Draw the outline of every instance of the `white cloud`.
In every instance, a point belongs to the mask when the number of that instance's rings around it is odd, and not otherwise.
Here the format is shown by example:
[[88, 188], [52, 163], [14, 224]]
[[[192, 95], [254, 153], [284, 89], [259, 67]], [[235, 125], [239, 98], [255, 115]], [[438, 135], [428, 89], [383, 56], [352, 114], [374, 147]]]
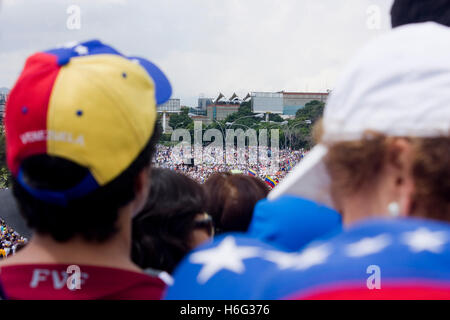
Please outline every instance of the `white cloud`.
[[4, 7], [11, 6], [21, 4], [23, 4], [24, 0], [0, 0], [0, 4], [6, 6]]
[[[362, 45], [373, 37], [386, 31], [389, 26], [389, 8], [392, 0], [301, 0], [245, 0], [224, 0], [220, 1], [198, 0], [147, 0], [42, 0], [25, 4], [18, 0], [7, 0], [0, 13], [0, 86], [11, 86], [23, 64], [23, 53], [36, 51], [53, 47], [57, 44], [75, 40], [99, 38], [127, 54], [134, 54], [147, 57], [163, 68], [171, 80], [174, 88], [174, 95], [182, 98], [182, 103], [193, 105], [200, 92], [210, 96], [216, 96], [220, 89], [227, 97], [235, 91], [239, 94], [260, 90], [309, 90], [322, 91], [332, 87], [342, 67]], [[81, 9], [81, 30], [66, 30], [66, 7], [77, 3]], [[381, 7], [381, 30], [376, 31], [367, 29], [367, 8], [375, 3]]]

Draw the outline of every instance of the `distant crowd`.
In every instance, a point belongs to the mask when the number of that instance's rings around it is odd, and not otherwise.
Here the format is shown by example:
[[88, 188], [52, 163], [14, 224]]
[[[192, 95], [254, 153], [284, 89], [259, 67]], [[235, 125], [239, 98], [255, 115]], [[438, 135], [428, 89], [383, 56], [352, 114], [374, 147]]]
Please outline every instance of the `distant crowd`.
[[5, 258], [9, 256], [14, 254], [24, 246], [26, 245], [27, 239], [21, 236], [13, 229], [9, 227], [4, 220], [0, 218], [0, 259]]
[[[174, 156], [174, 147], [170, 147], [158, 145], [155, 157], [153, 161], [156, 167], [167, 168], [187, 175], [200, 183], [204, 183], [210, 175], [219, 172], [230, 172], [246, 174], [256, 176], [265, 181], [267, 176], [272, 177], [277, 185], [307, 153], [305, 150], [298, 150], [280, 149], [278, 155], [278, 159], [274, 160], [276, 167], [276, 171], [270, 171], [270, 157], [267, 157], [262, 161], [256, 158], [252, 159], [252, 154], [257, 155], [256, 151], [252, 153], [251, 147], [240, 149], [235, 148], [233, 154], [234, 162], [227, 163], [226, 154], [225, 150], [212, 149], [202, 154], [202, 164], [196, 164], [190, 159], [192, 163], [186, 164]], [[238, 156], [243, 156], [244, 161], [242, 163], [238, 161]], [[273, 188], [272, 184], [268, 183], [269, 188]], [[192, 154], [194, 154], [194, 148], [192, 148]]]
[[[297, 165], [307, 152], [294, 150], [280, 150], [279, 155], [278, 170], [269, 176], [268, 171], [268, 166], [260, 165], [257, 163], [252, 165], [248, 163], [249, 157], [247, 148], [243, 152], [245, 153], [247, 164], [224, 164], [218, 165], [213, 162], [206, 162], [199, 165], [176, 164], [172, 155], [173, 151], [173, 147], [168, 147], [161, 145], [157, 145], [156, 152], [153, 161], [156, 168], [166, 169], [181, 173], [191, 178], [201, 184], [211, 185], [213, 180], [216, 184], [219, 176], [228, 177], [236, 175], [234, 178], [228, 179], [237, 183], [248, 180], [252, 183], [257, 183], [263, 191], [260, 196], [255, 198], [249, 205], [252, 208], [257, 201], [265, 197], [269, 191], [285, 177], [295, 165]], [[17, 251], [16, 248], [21, 248], [26, 244], [27, 239], [22, 237], [15, 231], [7, 225], [3, 219], [0, 219], [1, 226], [0, 231], [1, 244], [0, 253], [0, 258], [12, 255]], [[230, 198], [227, 200], [211, 199], [208, 203], [215, 203], [218, 201], [234, 201]], [[250, 222], [251, 210], [246, 213], [247, 217], [246, 220]], [[248, 226], [241, 226], [239, 229], [245, 230]], [[256, 182], [257, 177], [262, 182]], [[233, 156], [237, 157], [237, 150]], [[269, 181], [267, 177], [273, 178]], [[223, 179], [222, 184], [227, 179]], [[211, 193], [212, 198], [215, 193]]]

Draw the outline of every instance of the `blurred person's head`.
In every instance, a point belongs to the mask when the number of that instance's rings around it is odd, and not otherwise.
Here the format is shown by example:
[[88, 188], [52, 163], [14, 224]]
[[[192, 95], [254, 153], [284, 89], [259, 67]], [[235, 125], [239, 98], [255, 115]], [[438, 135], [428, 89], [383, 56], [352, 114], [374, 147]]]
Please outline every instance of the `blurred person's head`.
[[326, 204], [342, 213], [344, 223], [348, 224], [364, 218], [383, 216], [411, 216], [450, 221], [450, 100], [450, 61], [447, 56], [450, 49], [450, 29], [434, 23], [426, 23], [407, 26], [397, 29], [369, 44], [351, 63], [333, 91], [326, 105], [323, 119], [316, 132], [319, 143], [285, 181], [268, 198], [273, 198], [285, 193], [296, 194]]
[[215, 173], [210, 176], [204, 185], [207, 201], [206, 211], [213, 217], [216, 228], [216, 232], [247, 231], [251, 221], [255, 205], [260, 200], [266, 197], [269, 191], [268, 187], [262, 180], [252, 176], [248, 176], [241, 174], [232, 174], [227, 172], [225, 173]]
[[[19, 183], [13, 178], [13, 191], [21, 213], [30, 228], [40, 235], [48, 235], [58, 242], [65, 242], [78, 236], [87, 241], [102, 242], [112, 237], [118, 230], [119, 212], [124, 206], [131, 205], [136, 213], [144, 205], [149, 185], [148, 174], [151, 158], [159, 135], [155, 135], [148, 143], [145, 148], [132, 164], [113, 181], [85, 196], [72, 200], [65, 206], [46, 202], [35, 198]], [[84, 177], [88, 173], [87, 169], [62, 158], [44, 155], [30, 157], [23, 162], [22, 169], [30, 184], [35, 188], [43, 188], [51, 190], [67, 189], [80, 183], [80, 177]]]
[[385, 215], [414, 216], [446, 221], [450, 221], [450, 202], [449, 198], [450, 186], [450, 160], [449, 156], [450, 144], [450, 137], [423, 138], [409, 137], [391, 137], [381, 134], [368, 134], [358, 141], [336, 143], [330, 146], [325, 161], [326, 167], [331, 178], [331, 188], [333, 200], [339, 211], [343, 213], [343, 220], [347, 223], [373, 216]]
[[154, 168], [151, 172], [151, 183], [150, 192], [145, 205], [141, 212], [133, 220], [132, 260], [143, 269], [149, 268], [166, 271], [171, 273], [175, 267], [186, 254], [199, 245], [207, 241], [212, 237], [214, 232], [212, 219], [205, 211], [205, 196], [201, 185], [185, 175], [168, 169]]
[[156, 105], [169, 99], [171, 91], [170, 85], [161, 71], [150, 62], [139, 58], [127, 58], [114, 49], [96, 40], [34, 54], [29, 58], [17, 82], [11, 91], [7, 104], [5, 121], [8, 165], [13, 175], [13, 192], [23, 215], [29, 226], [39, 235], [48, 236], [55, 241], [64, 242], [77, 238], [87, 241], [104, 242], [121, 230], [144, 205], [147, 197], [149, 185], [148, 173], [160, 129], [156, 126]]
[[450, 26], [450, 0], [395, 0], [391, 9], [391, 23], [393, 28], [407, 24], [426, 22], [434, 22], [442, 24], [446, 26]]

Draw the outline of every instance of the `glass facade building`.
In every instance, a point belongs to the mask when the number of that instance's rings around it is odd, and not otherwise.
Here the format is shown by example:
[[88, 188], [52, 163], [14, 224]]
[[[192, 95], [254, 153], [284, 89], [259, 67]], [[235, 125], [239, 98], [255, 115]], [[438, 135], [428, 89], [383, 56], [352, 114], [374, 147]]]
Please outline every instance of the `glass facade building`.
[[159, 112], [178, 113], [182, 110], [181, 109], [180, 99], [169, 99], [168, 101], [161, 105], [158, 105], [157, 107], [157, 111]]
[[303, 107], [309, 102], [316, 100], [323, 102], [326, 102], [328, 95], [328, 93], [313, 93], [287, 92], [283, 92], [283, 102], [284, 106], [296, 107]]
[[272, 113], [283, 114], [283, 93], [258, 92], [251, 92], [251, 101], [252, 111], [255, 113]]
[[212, 104], [207, 107], [207, 117], [211, 120], [222, 120], [226, 119], [227, 116], [234, 113], [238, 111], [240, 106], [239, 104]]
[[326, 102], [329, 93], [287, 92], [278, 92], [274, 93], [262, 92], [253, 92], [251, 95], [251, 99], [252, 111], [256, 113], [274, 113], [292, 116], [295, 115], [296, 111], [304, 107], [309, 102], [316, 100]]
[[211, 98], [199, 98], [198, 101], [198, 109], [205, 110], [206, 110], [209, 105], [213, 104], [213, 99]]

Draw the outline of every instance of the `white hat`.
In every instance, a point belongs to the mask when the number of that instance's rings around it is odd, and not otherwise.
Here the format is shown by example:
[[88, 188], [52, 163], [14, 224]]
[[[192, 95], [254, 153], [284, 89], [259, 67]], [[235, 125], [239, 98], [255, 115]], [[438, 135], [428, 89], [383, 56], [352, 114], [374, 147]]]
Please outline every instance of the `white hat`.
[[268, 199], [274, 199], [284, 194], [297, 195], [334, 207], [329, 190], [330, 179], [322, 159], [327, 155], [327, 146], [336, 142], [356, 140], [361, 139], [367, 130], [374, 131], [390, 136], [426, 137], [441, 136], [448, 136], [450, 132], [450, 28], [431, 22], [407, 25], [397, 28], [371, 42], [361, 51], [345, 70], [328, 100], [324, 111], [323, 122], [323, 135], [321, 144], [315, 146], [287, 177], [269, 194]]

